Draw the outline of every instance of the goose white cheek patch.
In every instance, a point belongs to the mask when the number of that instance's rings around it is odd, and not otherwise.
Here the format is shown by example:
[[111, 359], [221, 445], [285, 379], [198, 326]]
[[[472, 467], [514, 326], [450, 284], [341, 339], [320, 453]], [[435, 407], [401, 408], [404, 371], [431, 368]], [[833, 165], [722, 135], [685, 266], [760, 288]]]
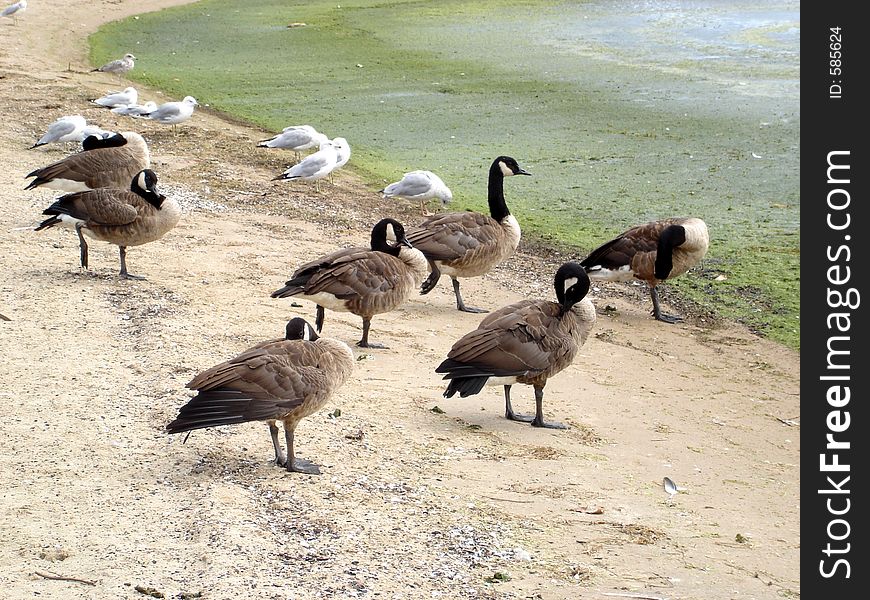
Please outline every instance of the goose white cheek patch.
[[568, 289], [569, 289], [573, 286], [578, 283], [578, 278], [574, 277], [570, 278], [569, 278], [564, 281], [564, 292], [567, 293]]

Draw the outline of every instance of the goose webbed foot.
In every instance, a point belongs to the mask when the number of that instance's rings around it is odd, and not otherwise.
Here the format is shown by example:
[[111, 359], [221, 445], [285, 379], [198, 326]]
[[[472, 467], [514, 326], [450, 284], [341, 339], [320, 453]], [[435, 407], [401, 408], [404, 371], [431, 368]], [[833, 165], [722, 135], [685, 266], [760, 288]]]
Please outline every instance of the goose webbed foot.
[[147, 279], [143, 276], [139, 276], [131, 274], [128, 272], [126, 264], [126, 248], [123, 246], [119, 246], [120, 262], [120, 271], [119, 276], [124, 279], [143, 281]]
[[538, 387], [537, 384], [534, 388], [535, 392], [536, 408], [536, 413], [534, 418], [531, 422], [531, 426], [535, 427], [555, 429], [565, 430], [569, 427], [559, 422], [546, 422], [543, 417], [542, 403], [543, 399], [543, 387]]
[[682, 316], [663, 313], [660, 307], [658, 295], [656, 288], [652, 287], [650, 290], [653, 306], [652, 314], [656, 320], [671, 324], [675, 324], [684, 320]]
[[504, 385], [505, 409], [505, 418], [509, 420], [531, 423], [534, 417], [530, 415], [526, 415], [515, 413], [513, 410], [510, 395], [511, 385]]
[[287, 471], [307, 474], [312, 475], [322, 475], [319, 465], [305, 459], [295, 458], [291, 463], [285, 464]]
[[370, 319], [363, 319], [363, 335], [361, 340], [355, 345], [362, 348], [381, 349], [388, 349], [388, 347], [384, 345], [375, 343], [368, 340], [369, 335], [370, 323]]
[[431, 268], [431, 272], [429, 276], [424, 281], [421, 286], [421, 295], [425, 295], [434, 289], [438, 282], [440, 278], [441, 274], [439, 270], [435, 266], [430, 264]]
[[485, 309], [467, 306], [464, 302], [460, 292], [458, 279], [454, 277], [452, 280], [456, 300], [457, 310], [464, 312], [479, 314], [489, 312]]
[[542, 419], [535, 418], [531, 422], [531, 426], [535, 427], [556, 429], [561, 430], [567, 430], [568, 426], [564, 424], [557, 422], [547, 422]]

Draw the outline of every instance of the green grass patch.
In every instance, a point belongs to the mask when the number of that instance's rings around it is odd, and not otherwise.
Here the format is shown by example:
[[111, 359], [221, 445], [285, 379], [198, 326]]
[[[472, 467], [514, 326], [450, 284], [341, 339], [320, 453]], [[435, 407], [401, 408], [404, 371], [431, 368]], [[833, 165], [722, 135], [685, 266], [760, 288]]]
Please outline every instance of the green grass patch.
[[[652, 219], [688, 215], [706, 219], [713, 241], [701, 272], [673, 281], [674, 288], [717, 313], [736, 319], [793, 348], [799, 348], [799, 107], [797, 97], [772, 91], [786, 89], [796, 71], [780, 59], [750, 63], [734, 58], [705, 64], [684, 55], [661, 61], [654, 55], [612, 51], [613, 45], [575, 35], [571, 19], [582, 17], [583, 4], [550, 2], [392, 1], [312, 2], [208, 0], [108, 24], [91, 38], [93, 64], [100, 64], [129, 50], [138, 58], [133, 78], [179, 98], [191, 94], [204, 104], [275, 132], [290, 124], [310, 124], [329, 136], [345, 136], [353, 149], [351, 164], [376, 190], [408, 170], [424, 168], [438, 172], [454, 192], [454, 208], [485, 209], [487, 168], [500, 153], [510, 155], [535, 176], [506, 181], [507, 202], [528, 235], [548, 243], [575, 248], [579, 256], [629, 226]], [[673, 35], [664, 25], [652, 24], [652, 40], [657, 44]], [[726, 276], [722, 281], [706, 276], [713, 272]]]

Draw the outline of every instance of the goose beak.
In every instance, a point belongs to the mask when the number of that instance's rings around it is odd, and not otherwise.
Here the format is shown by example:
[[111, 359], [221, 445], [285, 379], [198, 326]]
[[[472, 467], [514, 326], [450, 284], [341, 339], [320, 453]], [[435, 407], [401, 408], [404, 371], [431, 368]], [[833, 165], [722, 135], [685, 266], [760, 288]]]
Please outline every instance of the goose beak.
[[413, 248], [413, 246], [408, 239], [404, 236], [402, 236], [402, 238], [397, 242], [401, 245], [405, 246], [409, 248]]
[[528, 172], [523, 169], [520, 169], [514, 174], [519, 175], [524, 175], [531, 176], [532, 174]]

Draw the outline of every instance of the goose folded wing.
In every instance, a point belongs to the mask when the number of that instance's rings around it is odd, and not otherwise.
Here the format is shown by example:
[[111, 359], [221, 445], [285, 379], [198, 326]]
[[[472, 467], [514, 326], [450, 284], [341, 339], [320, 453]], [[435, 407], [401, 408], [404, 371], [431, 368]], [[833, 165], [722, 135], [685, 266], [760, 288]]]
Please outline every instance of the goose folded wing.
[[407, 236], [412, 245], [423, 253], [429, 260], [456, 260], [480, 248], [485, 244], [484, 240], [489, 239], [498, 234], [499, 224], [489, 216], [473, 212], [451, 213], [443, 215], [436, 215], [425, 220], [420, 226], [412, 228]]
[[306, 287], [306, 294], [325, 292], [341, 299], [345, 299], [361, 296], [370, 297], [393, 290], [403, 277], [401, 261], [388, 254], [374, 251], [365, 251], [344, 256], [325, 269], [312, 276]]
[[653, 252], [657, 250], [658, 238], [661, 232], [667, 225], [660, 222], [653, 222], [631, 228], [616, 238], [604, 244], [590, 253], [581, 263], [586, 268], [598, 266], [608, 269], [616, 269], [622, 266], [630, 264], [632, 257], [640, 253]]

